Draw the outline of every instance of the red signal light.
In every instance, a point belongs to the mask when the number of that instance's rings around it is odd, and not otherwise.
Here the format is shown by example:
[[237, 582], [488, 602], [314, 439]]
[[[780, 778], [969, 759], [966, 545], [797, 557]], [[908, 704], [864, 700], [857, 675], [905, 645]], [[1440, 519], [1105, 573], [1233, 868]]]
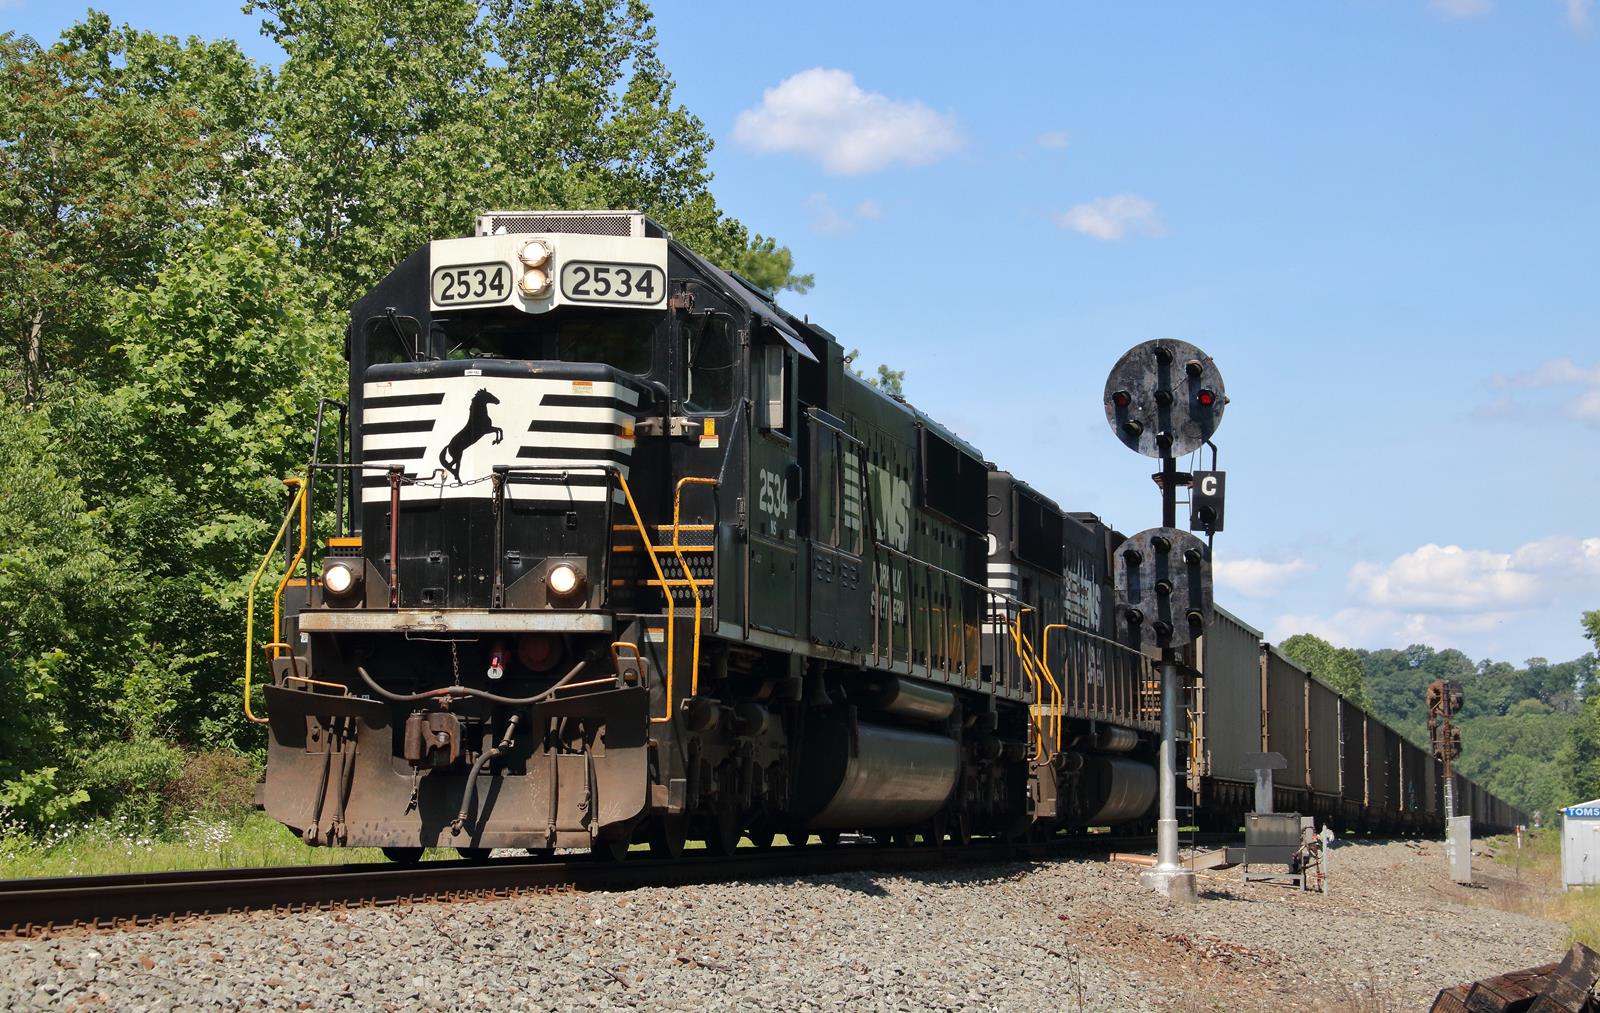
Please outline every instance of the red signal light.
[[1127, 408], [1131, 403], [1131, 397], [1128, 391], [1124, 390], [1119, 390], [1114, 393], [1112, 398], [1114, 405], [1118, 408]]
[[1197, 394], [1197, 401], [1200, 406], [1209, 408], [1215, 405], [1216, 401], [1216, 394], [1208, 388], [1202, 388]]

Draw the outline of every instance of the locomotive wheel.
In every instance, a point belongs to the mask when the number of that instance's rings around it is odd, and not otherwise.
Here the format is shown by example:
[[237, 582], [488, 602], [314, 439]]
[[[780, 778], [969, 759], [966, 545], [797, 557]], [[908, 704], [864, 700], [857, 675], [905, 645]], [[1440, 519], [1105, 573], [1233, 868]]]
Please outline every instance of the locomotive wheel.
[[421, 847], [384, 847], [380, 849], [387, 860], [402, 865], [414, 865], [420, 862], [425, 850]]
[[660, 816], [652, 821], [649, 836], [649, 846], [652, 855], [657, 858], [676, 859], [681, 858], [687, 837], [688, 821], [686, 817], [681, 816]]
[[488, 848], [457, 848], [459, 856], [470, 862], [480, 864], [491, 860], [492, 849]]
[[970, 819], [964, 812], [956, 816], [952, 823], [952, 839], [955, 844], [963, 848], [972, 846], [973, 838]]
[[732, 856], [737, 849], [742, 835], [742, 819], [734, 809], [724, 809], [718, 811], [707, 823], [704, 840], [707, 852], [718, 857]]

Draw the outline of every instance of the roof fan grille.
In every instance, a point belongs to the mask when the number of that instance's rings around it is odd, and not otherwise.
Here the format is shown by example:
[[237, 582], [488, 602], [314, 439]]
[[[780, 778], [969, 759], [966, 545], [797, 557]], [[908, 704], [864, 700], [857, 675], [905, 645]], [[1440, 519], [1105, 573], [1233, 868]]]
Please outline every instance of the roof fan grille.
[[572, 214], [507, 213], [483, 215], [479, 221], [479, 235], [512, 234], [576, 234], [597, 236], [628, 237], [639, 235], [642, 231], [642, 216], [629, 213]]

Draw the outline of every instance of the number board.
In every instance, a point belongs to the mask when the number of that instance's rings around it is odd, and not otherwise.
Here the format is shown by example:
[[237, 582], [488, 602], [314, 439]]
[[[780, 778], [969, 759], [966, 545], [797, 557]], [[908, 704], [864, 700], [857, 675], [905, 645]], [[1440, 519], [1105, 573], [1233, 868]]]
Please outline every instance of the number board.
[[663, 270], [652, 265], [632, 263], [611, 263], [592, 261], [571, 261], [563, 264], [560, 271], [561, 293], [564, 299], [571, 302], [601, 303], [631, 305], [653, 305], [665, 300], [665, 279]]
[[504, 302], [511, 291], [511, 267], [504, 263], [484, 263], [441, 267], [433, 272], [431, 282], [431, 295], [434, 306], [454, 306], [499, 303]]

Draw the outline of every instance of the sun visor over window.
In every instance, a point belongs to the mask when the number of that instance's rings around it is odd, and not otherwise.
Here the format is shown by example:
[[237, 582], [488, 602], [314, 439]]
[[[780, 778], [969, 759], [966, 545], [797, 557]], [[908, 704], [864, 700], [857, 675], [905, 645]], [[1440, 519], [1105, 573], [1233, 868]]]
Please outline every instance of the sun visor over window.
[[802, 358], [812, 362], [818, 361], [801, 337], [772, 304], [753, 291], [737, 278], [695, 254], [694, 259], [699, 267], [714, 278], [727, 294], [739, 300], [758, 319], [778, 333]]

